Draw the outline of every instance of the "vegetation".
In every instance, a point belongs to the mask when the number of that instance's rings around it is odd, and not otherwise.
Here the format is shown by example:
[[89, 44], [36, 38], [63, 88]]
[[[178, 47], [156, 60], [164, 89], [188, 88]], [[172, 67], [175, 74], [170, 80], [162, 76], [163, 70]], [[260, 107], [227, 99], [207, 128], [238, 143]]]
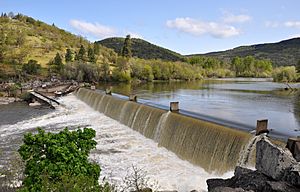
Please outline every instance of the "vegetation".
[[23, 72], [24, 72], [31, 75], [35, 75], [39, 74], [41, 69], [41, 65], [39, 64], [38, 63], [36, 60], [29, 60], [28, 63], [23, 65], [22, 68]]
[[[133, 38], [131, 40], [131, 44], [132, 56], [135, 57], [142, 59], [160, 59], [166, 61], [182, 61], [184, 60], [184, 56], [170, 50], [157, 46], [146, 41], [141, 39]], [[122, 50], [123, 46], [124, 38], [108, 38], [97, 42], [97, 44], [113, 49], [114, 51], [120, 55], [122, 55]]]
[[215, 52], [205, 54], [189, 55], [192, 56], [201, 56], [214, 57], [220, 59], [225, 62], [231, 60], [236, 57], [243, 57], [252, 56], [260, 60], [265, 59], [269, 60], [276, 66], [288, 66], [293, 65], [295, 66], [300, 59], [300, 38], [294, 38], [292, 39], [286, 40], [276, 43], [256, 44], [258, 45], [243, 46], [228, 50], [225, 51]]
[[[259, 58], [268, 58], [255, 53], [255, 56], [250, 56], [253, 50], [265, 50], [267, 47], [270, 53], [282, 46], [288, 49], [297, 47], [299, 39], [294, 39], [274, 44], [257, 45], [248, 47], [243, 47], [227, 52], [232, 53], [228, 58], [225, 52], [206, 54], [210, 56], [194, 56], [184, 57], [176, 53], [149, 43], [140, 39], [131, 39], [130, 34], [123, 38], [110, 38], [95, 43], [91, 43], [81, 37], [78, 37], [58, 28], [54, 25], [50, 25], [34, 19], [30, 17], [19, 14], [16, 15], [12, 14], [3, 14], [0, 18], [0, 81], [11, 79], [16, 82], [24, 81], [35, 78], [47, 78], [54, 75], [62, 79], [91, 82], [110, 81], [128, 82], [133, 81], [176, 80], [193, 80], [205, 78], [220, 77], [269, 77], [274, 76], [276, 81], [295, 81], [299, 75], [295, 72], [300, 72], [300, 62], [297, 63], [295, 71], [290, 68], [278, 68], [273, 71], [272, 60]], [[106, 46], [113, 48], [116, 52], [110, 49], [103, 47]], [[243, 53], [241, 58], [235, 53]]]
[[124, 41], [124, 43], [121, 54], [122, 54], [122, 58], [123, 57], [131, 58], [132, 57], [131, 46], [131, 39], [130, 35], [127, 35]]
[[284, 66], [276, 68], [273, 70], [273, 74], [272, 76], [274, 80], [274, 81], [279, 82], [294, 82], [298, 80], [299, 78], [299, 74], [296, 73], [296, 69], [295, 66], [289, 66], [283, 67]]
[[103, 187], [110, 187], [107, 185], [103, 186], [99, 186], [98, 179], [100, 175], [100, 166], [94, 163], [88, 162], [88, 155], [91, 149], [95, 148], [97, 142], [92, 139], [95, 137], [95, 131], [89, 128], [79, 129], [76, 131], [69, 131], [67, 128], [57, 134], [53, 133], [45, 133], [42, 129], [38, 128], [38, 133], [34, 135], [30, 133], [24, 134], [24, 144], [20, 147], [19, 152], [22, 158], [25, 162], [25, 172], [24, 170], [25, 177], [22, 186], [21, 191], [102, 191]]
[[[67, 63], [73, 61], [73, 53], [79, 49], [81, 45], [85, 47], [94, 47], [94, 44], [89, 42], [83, 38], [72, 34], [56, 27], [55, 25], [49, 25], [43, 22], [21, 14], [14, 15], [13, 13], [7, 14], [3, 13], [0, 19], [0, 81], [11, 79], [15, 81], [21, 81], [26, 80], [28, 74], [33, 75], [31, 78], [40, 77], [45, 78], [48, 76], [47, 69], [51, 72], [50, 65], [46, 65], [51, 63], [58, 54], [60, 55], [62, 61], [66, 60]], [[116, 55], [114, 51], [100, 45], [96, 45], [97, 52], [94, 56], [98, 63], [102, 63], [106, 62], [111, 63]], [[36, 73], [29, 70], [27, 70], [33, 66], [25, 66], [23, 69], [23, 65], [27, 64], [31, 60], [37, 62], [41, 67]], [[69, 50], [69, 55], [65, 59], [66, 50]], [[89, 54], [90, 60], [93, 54]], [[26, 69], [25, 73], [22, 72]], [[96, 61], [92, 59], [93, 62]]]
[[208, 77], [270, 77], [272, 72], [272, 65], [271, 61], [267, 60], [258, 60], [251, 56], [248, 56], [244, 58], [238, 57], [233, 58], [230, 63], [225, 62], [221, 60], [215, 58], [209, 57], [193, 56], [195, 57], [189, 57], [187, 60], [190, 64], [198, 66], [202, 68], [204, 72], [203, 76]]

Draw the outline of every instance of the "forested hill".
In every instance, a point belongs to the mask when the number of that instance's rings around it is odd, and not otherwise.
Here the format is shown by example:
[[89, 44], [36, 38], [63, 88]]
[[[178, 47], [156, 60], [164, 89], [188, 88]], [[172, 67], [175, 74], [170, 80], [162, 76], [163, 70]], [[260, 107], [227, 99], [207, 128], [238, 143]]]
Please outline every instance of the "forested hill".
[[[178, 53], [158, 46], [150, 43], [144, 40], [135, 38], [131, 39], [132, 44], [131, 46], [133, 57], [136, 57], [144, 59], [159, 59], [169, 61], [178, 61], [183, 60], [184, 57]], [[104, 46], [112, 49], [120, 55], [121, 51], [125, 39], [123, 38], [115, 37], [113, 38], [109, 38], [96, 42]]]
[[[9, 67], [15, 64], [20, 65], [25, 63], [29, 60], [35, 60], [44, 67], [46, 67], [48, 62], [55, 57], [58, 52], [63, 58], [67, 48], [72, 50], [74, 52], [78, 51], [82, 44], [86, 49], [94, 44], [81, 37], [77, 36], [55, 26], [55, 24], [50, 25], [31, 17], [20, 14], [13, 15], [13, 13], [5, 14], [2, 13], [0, 20], [0, 64], [5, 64]], [[100, 51], [99, 59], [104, 59], [113, 52], [115, 54], [113, 50], [100, 46]]]
[[261, 44], [246, 46], [242, 46], [232, 49], [224, 51], [207, 53], [208, 54], [204, 54], [188, 55], [191, 56], [207, 56], [216, 57], [223, 60], [229, 60], [237, 56], [243, 57], [248, 56], [253, 56], [258, 59], [270, 59], [275, 66], [279, 66], [296, 65], [300, 58], [300, 38], [294, 38], [287, 40], [281, 41], [277, 43], [271, 43]]

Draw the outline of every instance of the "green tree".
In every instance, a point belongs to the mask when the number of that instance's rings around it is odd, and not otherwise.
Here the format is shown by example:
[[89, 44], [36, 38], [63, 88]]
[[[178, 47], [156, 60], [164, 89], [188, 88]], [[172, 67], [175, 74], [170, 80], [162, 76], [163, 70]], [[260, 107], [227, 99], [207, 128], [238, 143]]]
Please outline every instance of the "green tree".
[[25, 73], [35, 75], [39, 73], [41, 68], [41, 65], [39, 64], [38, 63], [36, 60], [29, 60], [28, 63], [23, 65], [22, 68], [22, 69]]
[[94, 48], [93, 46], [94, 50], [94, 53], [97, 55], [101, 54], [100, 53], [100, 45], [96, 42], [93, 43]]
[[59, 53], [57, 53], [53, 60], [52, 59], [49, 63], [50, 67], [50, 71], [56, 73], [60, 73], [62, 70], [64, 66], [63, 67], [62, 59]]
[[[58, 191], [56, 190], [49, 190], [49, 185], [55, 188], [63, 183], [69, 183], [75, 180], [75, 184], [70, 186], [73, 190], [66, 190], [69, 191], [77, 191], [74, 189], [86, 189], [82, 191], [95, 191], [99, 187], [98, 180], [100, 173], [100, 166], [94, 163], [90, 163], [88, 160], [88, 156], [91, 149], [95, 148], [97, 142], [92, 139], [95, 137], [95, 130], [89, 128], [79, 129], [76, 131], [70, 131], [66, 128], [58, 133], [46, 133], [40, 128], [38, 128], [38, 133], [35, 135], [28, 133], [24, 135], [23, 144], [18, 151], [25, 163], [25, 178], [22, 185], [23, 191]], [[79, 182], [83, 179], [89, 182]], [[90, 186], [86, 186], [87, 183]]]
[[86, 52], [85, 49], [83, 45], [81, 45], [77, 55], [77, 60], [80, 61], [86, 61], [86, 58], [85, 60], [86, 56]]
[[94, 51], [94, 49], [90, 47], [88, 49], [88, 61], [92, 63], [96, 63], [96, 59]]
[[110, 65], [107, 63], [103, 63], [100, 67], [100, 72], [101, 76], [104, 81], [108, 81], [110, 76]]
[[122, 54], [123, 57], [131, 58], [132, 57], [131, 46], [131, 39], [130, 35], [127, 35], [125, 39], [121, 54]]
[[67, 63], [72, 62], [73, 58], [73, 54], [71, 50], [71, 49], [68, 48], [66, 51], [65, 58], [65, 62]]

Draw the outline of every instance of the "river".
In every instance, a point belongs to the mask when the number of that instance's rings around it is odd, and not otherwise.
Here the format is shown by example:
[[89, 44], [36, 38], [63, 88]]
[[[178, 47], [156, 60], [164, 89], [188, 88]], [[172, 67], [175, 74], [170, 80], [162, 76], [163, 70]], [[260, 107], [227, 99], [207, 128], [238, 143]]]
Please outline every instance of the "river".
[[65, 127], [73, 129], [85, 127], [91, 127], [95, 129], [97, 133], [95, 139], [97, 143], [96, 149], [92, 150], [90, 155], [90, 159], [98, 163], [101, 167], [100, 182], [104, 177], [113, 183], [122, 186], [123, 184], [122, 180], [128, 175], [128, 172], [132, 171], [132, 165], [142, 170], [149, 178], [149, 182], [153, 184], [155, 188], [162, 190], [167, 190], [190, 191], [194, 189], [201, 191], [206, 191], [206, 179], [218, 176], [221, 177], [228, 177], [234, 175], [231, 171], [223, 175], [217, 175], [213, 173], [208, 173], [200, 167], [195, 166], [188, 162], [180, 159], [173, 153], [161, 147], [158, 147], [156, 142], [146, 138], [142, 135], [128, 127], [94, 110], [73, 95], [69, 95], [58, 100], [63, 104], [55, 110], [48, 111], [38, 116], [34, 115], [40, 110], [38, 109], [33, 110], [25, 106], [23, 110], [31, 111], [32, 116], [30, 116], [17, 122], [14, 121], [10, 124], [2, 124], [0, 127], [0, 149], [3, 153], [0, 157], [0, 163], [9, 160], [10, 154], [17, 150], [22, 140], [23, 134], [29, 131], [34, 133], [37, 127], [41, 127], [47, 131], [57, 132]]
[[[41, 127], [47, 131], [57, 132], [65, 127], [72, 129], [87, 127], [93, 127], [97, 133], [96, 137], [97, 145], [96, 149], [91, 152], [90, 159], [98, 163], [102, 168], [100, 182], [104, 177], [113, 183], [122, 186], [123, 180], [134, 166], [142, 169], [158, 189], [165, 190], [189, 191], [193, 190], [206, 191], [206, 179], [214, 177], [229, 177], [233, 175], [233, 171], [220, 175], [207, 172], [201, 168], [179, 158], [173, 153], [162, 147], [158, 147], [156, 142], [147, 138], [130, 128], [94, 110], [71, 94], [58, 100], [63, 104], [55, 110], [35, 108], [31, 108], [21, 103], [17, 103], [0, 106], [0, 149], [2, 153], [0, 157], [0, 165], [8, 160], [13, 152], [17, 150], [21, 143], [23, 135], [28, 131], [35, 132], [36, 127]], [[132, 92], [138, 96], [138, 100], [148, 103], [157, 103], [164, 106], [168, 106], [170, 101], [180, 101], [180, 108], [202, 115], [211, 116], [247, 125], [255, 127], [256, 120], [265, 118], [269, 119], [269, 126], [273, 132], [279, 133], [284, 137], [299, 135], [299, 104], [298, 93], [294, 91], [285, 91], [283, 84], [262, 81], [210, 80], [209, 81], [189, 82], [154, 83], [140, 84], [135, 86], [127, 84], [109, 85], [99, 85], [99, 89], [112, 88], [114, 93], [128, 95]], [[292, 87], [299, 87], [299, 84], [293, 84]]]
[[[292, 90], [285, 90], [286, 85], [282, 83], [276, 83], [268, 81], [265, 79], [233, 79], [225, 79], [197, 81], [191, 82], [167, 82], [141, 83], [136, 85], [128, 84], [101, 84], [97, 87], [104, 90], [108, 88], [112, 89], [112, 93], [117, 93], [125, 95], [136, 94], [139, 100], [143, 102], [159, 104], [168, 107], [170, 101], [179, 101], [180, 110], [191, 112], [198, 114], [200, 118], [212, 117], [222, 121], [229, 121], [235, 124], [239, 124], [240, 128], [249, 131], [255, 130], [256, 120], [268, 119], [268, 126], [272, 133], [278, 137], [285, 139], [291, 137], [300, 136], [300, 99], [299, 92]], [[300, 83], [290, 85], [294, 88], [300, 88]]]

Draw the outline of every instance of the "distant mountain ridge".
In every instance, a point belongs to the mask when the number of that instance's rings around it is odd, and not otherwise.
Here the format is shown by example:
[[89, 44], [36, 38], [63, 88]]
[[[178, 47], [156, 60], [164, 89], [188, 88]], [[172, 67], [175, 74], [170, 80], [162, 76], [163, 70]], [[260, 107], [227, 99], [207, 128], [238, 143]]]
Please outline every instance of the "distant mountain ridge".
[[[131, 38], [132, 43], [131, 47], [132, 49], [132, 53], [134, 57], [136, 57], [144, 59], [159, 59], [169, 61], [179, 61], [184, 59], [184, 56], [180, 55], [180, 54], [162, 47], [153, 44], [144, 40], [135, 38]], [[107, 38], [96, 42], [98, 43], [105, 47], [113, 49], [116, 53], [120, 54], [122, 49], [125, 38], [118, 37], [115, 37], [111, 38]]]
[[194, 56], [205, 56], [214, 57], [218, 58], [222, 60], [228, 61], [237, 56], [241, 57], [252, 56], [258, 59], [270, 59], [273, 63], [273, 65], [278, 66], [296, 65], [300, 58], [300, 38], [293, 38], [291, 39], [285, 40], [275, 43], [269, 43], [259, 44], [247, 46], [242, 46], [228, 50], [224, 51], [205, 53], [207, 54], [199, 54], [187, 55], [187, 57]]

